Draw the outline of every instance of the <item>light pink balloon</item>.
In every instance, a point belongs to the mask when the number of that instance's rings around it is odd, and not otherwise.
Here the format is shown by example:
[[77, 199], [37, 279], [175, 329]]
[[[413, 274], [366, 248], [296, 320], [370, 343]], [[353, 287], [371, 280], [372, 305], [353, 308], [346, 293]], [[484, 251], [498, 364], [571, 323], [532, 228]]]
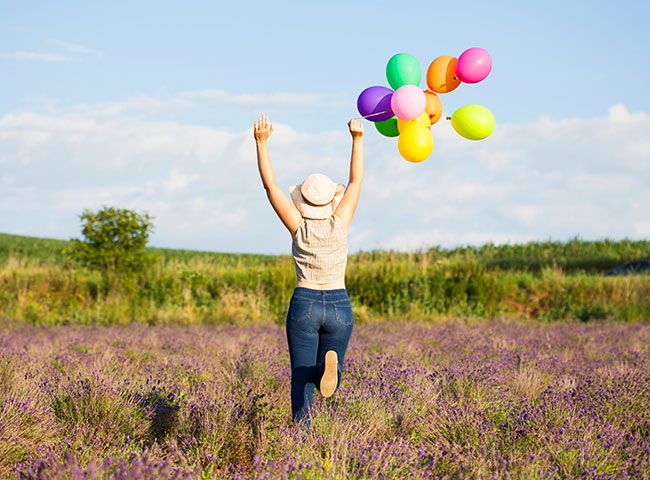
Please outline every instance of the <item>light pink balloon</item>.
[[396, 116], [403, 120], [412, 120], [418, 118], [423, 112], [426, 106], [426, 97], [422, 89], [414, 85], [408, 84], [400, 87], [393, 93], [391, 100], [391, 108]]
[[492, 58], [486, 50], [478, 47], [474, 47], [466, 50], [459, 56], [456, 68], [456, 74], [464, 83], [476, 83], [481, 81], [488, 76], [492, 67]]

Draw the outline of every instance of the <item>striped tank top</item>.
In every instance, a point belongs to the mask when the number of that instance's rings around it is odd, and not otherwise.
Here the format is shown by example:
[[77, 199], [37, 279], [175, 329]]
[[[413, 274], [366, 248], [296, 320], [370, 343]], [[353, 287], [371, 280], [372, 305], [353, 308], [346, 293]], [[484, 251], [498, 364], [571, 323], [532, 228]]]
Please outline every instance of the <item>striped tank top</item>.
[[337, 288], [345, 288], [344, 284], [348, 250], [348, 230], [343, 221], [338, 217], [333, 215], [326, 219], [301, 218], [298, 230], [292, 237], [292, 253], [294, 260], [297, 280], [315, 284], [335, 284]]

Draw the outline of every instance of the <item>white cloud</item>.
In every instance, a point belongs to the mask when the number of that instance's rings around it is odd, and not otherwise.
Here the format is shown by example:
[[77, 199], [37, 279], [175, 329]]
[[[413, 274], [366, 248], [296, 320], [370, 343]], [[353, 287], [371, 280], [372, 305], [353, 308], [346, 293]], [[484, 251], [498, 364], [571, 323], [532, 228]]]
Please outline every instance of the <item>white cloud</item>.
[[17, 51], [13, 52], [0, 52], [0, 58], [5, 59], [21, 61], [38, 61], [50, 63], [66, 63], [70, 62], [74, 59], [67, 55], [58, 53], [46, 52], [24, 51]]
[[[198, 111], [211, 94], [219, 101], [238, 106], [242, 96], [201, 92], [185, 92], [163, 98], [139, 96], [116, 102], [78, 105], [64, 110], [10, 112], [0, 117], [0, 231], [67, 238], [78, 234], [77, 215], [85, 208], [99, 208], [103, 203], [148, 211], [157, 218], [153, 244], [227, 251], [289, 253], [291, 239], [267, 201], [257, 169], [251, 128], [242, 131], [168, 120], [169, 114], [190, 106]], [[447, 120], [433, 126], [436, 145], [431, 157], [418, 165], [400, 159], [395, 140], [380, 136], [366, 123], [364, 188], [350, 234], [350, 250], [381, 248], [412, 249], [438, 244], [444, 245], [517, 242], [535, 239], [580, 237], [585, 238], [650, 237], [647, 208], [650, 203], [650, 153], [647, 146], [650, 116], [616, 105], [600, 118], [542, 119], [524, 124], [499, 124], [491, 138], [475, 143], [456, 136]], [[284, 190], [316, 170], [346, 184], [349, 169], [350, 139], [345, 129], [310, 134], [292, 125], [277, 123], [269, 144], [276, 179]], [[290, 105], [301, 97], [269, 96]], [[252, 95], [255, 101], [268, 100], [269, 95]], [[318, 95], [302, 101], [317, 101]]]
[[199, 178], [199, 175], [185, 175], [180, 172], [177, 168], [173, 168], [170, 175], [168, 179], [162, 182], [163, 187], [169, 192], [181, 192], [185, 190], [189, 184], [195, 181]]
[[[105, 186], [83, 187], [84, 186], [58, 189], [52, 192], [47, 192], [47, 196], [52, 199], [53, 203], [51, 208], [59, 213], [67, 213], [71, 214], [80, 212], [83, 208], [97, 208], [103, 204], [124, 203], [136, 199], [141, 196], [149, 196], [154, 193], [154, 185], [152, 181], [142, 185]], [[163, 210], [168, 209], [168, 204], [160, 202], [158, 208], [162, 206]], [[134, 206], [138, 202], [129, 203]], [[147, 202], [147, 205], [151, 206], [151, 204]]]
[[[238, 107], [260, 107], [264, 106], [289, 108], [302, 107], [315, 107], [331, 109], [346, 105], [344, 96], [335, 94], [309, 94], [286, 92], [274, 92], [255, 94], [243, 94], [230, 92], [223, 90], [194, 90], [180, 93], [154, 96], [137, 94], [121, 100], [95, 103], [91, 104], [83, 103], [64, 108], [54, 99], [40, 96], [27, 98], [33, 105], [33, 110], [23, 112], [21, 118], [33, 122], [33, 115], [51, 114], [55, 120], [62, 115], [69, 119], [76, 117], [82, 120], [104, 118], [132, 119], [146, 117], [156, 121], [163, 115], [173, 118], [182, 114], [192, 114], [209, 112], [212, 118], [216, 112], [208, 110], [213, 108], [238, 109]], [[224, 111], [219, 109], [217, 118], [223, 118]], [[10, 119], [20, 114], [16, 113], [6, 115]], [[252, 126], [254, 118], [249, 122]], [[68, 127], [61, 124], [62, 129]], [[290, 127], [286, 133], [291, 133]]]
[[480, 245], [488, 243], [499, 244], [510, 244], [526, 242], [535, 238], [530, 235], [522, 235], [497, 232], [467, 231], [452, 232], [436, 230], [428, 230], [417, 232], [406, 232], [395, 235], [389, 241], [381, 243], [381, 248], [405, 251], [420, 250], [424, 250], [437, 245], [446, 247], [450, 247], [460, 245]]
[[540, 206], [534, 205], [516, 205], [512, 207], [513, 213], [519, 220], [528, 225], [531, 225], [543, 210]]
[[636, 235], [640, 237], [650, 238], [650, 221], [639, 221], [634, 223], [634, 230]]
[[79, 56], [87, 56], [85, 55], [93, 56], [99, 58], [103, 57], [103, 53], [95, 49], [76, 43], [55, 39], [49, 39], [48, 42], [49, 44], [66, 51], [72, 54]]
[[10, 185], [14, 183], [14, 179], [12, 176], [6, 175], [2, 175], [0, 178], [0, 183], [4, 184], [5, 185]]
[[363, 202], [374, 204], [369, 209], [361, 207], [361, 211], [383, 222], [383, 244], [391, 247], [407, 249], [426, 244], [442, 243], [447, 244], [520, 241], [550, 237], [564, 239], [576, 235], [586, 238], [638, 238], [647, 236], [644, 222], [650, 202], [650, 151], [633, 146], [644, 145], [650, 126], [650, 118], [646, 113], [631, 113], [623, 105], [614, 105], [604, 117], [585, 119], [542, 119], [525, 124], [499, 124], [490, 138], [479, 142], [468, 141], [455, 134], [448, 122], [441, 121], [432, 128], [436, 145], [431, 156], [421, 164], [409, 164], [399, 158], [394, 141], [382, 137], [375, 149], [379, 153], [367, 170]]
[[17, 61], [33, 61], [49, 63], [68, 63], [76, 61], [80, 61], [90, 57], [98, 59], [103, 56], [102, 52], [85, 46], [80, 44], [55, 39], [51, 39], [46, 42], [54, 49], [59, 51], [46, 51], [48, 52], [25, 50], [20, 50], [12, 52], [0, 52], [0, 59], [5, 59]]
[[326, 103], [336, 99], [332, 97], [321, 95], [290, 92], [278, 92], [247, 94], [233, 94], [224, 90], [214, 89], [181, 92], [179, 97], [193, 101], [199, 100], [220, 102], [238, 105], [273, 105], [296, 106], [312, 106]]

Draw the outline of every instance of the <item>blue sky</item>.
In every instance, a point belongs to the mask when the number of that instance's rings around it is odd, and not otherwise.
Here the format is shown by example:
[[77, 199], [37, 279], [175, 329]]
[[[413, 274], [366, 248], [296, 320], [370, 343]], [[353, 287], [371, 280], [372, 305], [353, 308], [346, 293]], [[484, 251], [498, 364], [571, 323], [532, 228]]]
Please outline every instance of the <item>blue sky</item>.
[[350, 231], [351, 251], [378, 248], [414, 249], [432, 244], [447, 245], [514, 242], [537, 239], [650, 237], [649, 193], [650, 128], [650, 68], [648, 62], [650, 7], [646, 2], [458, 2], [453, 6], [428, 2], [227, 2], [0, 2], [0, 231], [63, 238], [78, 235], [80, 210], [106, 204], [147, 210], [157, 217], [153, 245], [239, 252], [288, 253], [290, 237], [266, 202], [256, 170], [250, 126], [259, 112], [266, 112], [279, 128], [269, 142], [278, 180], [285, 189], [313, 171], [320, 171], [345, 184], [350, 140], [344, 123], [355, 114], [356, 95], [368, 85], [385, 84], [385, 64], [392, 54], [403, 51], [414, 54], [425, 68], [437, 55], [459, 55], [466, 47], [481, 46], [492, 54], [495, 68], [486, 80], [441, 96], [446, 114], [469, 102], [489, 106], [498, 121], [495, 135], [479, 143], [458, 139], [447, 121], [433, 126], [436, 148], [423, 164], [409, 165], [399, 157], [394, 140], [380, 137], [366, 121], [366, 188]]

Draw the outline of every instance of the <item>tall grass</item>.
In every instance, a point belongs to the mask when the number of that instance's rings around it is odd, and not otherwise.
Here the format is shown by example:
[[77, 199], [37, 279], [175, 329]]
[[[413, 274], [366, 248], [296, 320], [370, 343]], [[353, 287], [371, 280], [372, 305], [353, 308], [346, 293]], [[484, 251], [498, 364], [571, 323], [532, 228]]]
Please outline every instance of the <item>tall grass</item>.
[[[350, 255], [348, 264], [411, 264], [425, 266], [445, 258], [475, 259], [488, 270], [540, 271], [545, 267], [557, 267], [568, 273], [600, 273], [624, 262], [635, 260], [650, 260], [650, 240], [609, 240], [588, 241], [574, 238], [566, 242], [548, 240], [511, 245], [495, 245], [489, 243], [478, 247], [466, 246], [449, 249], [438, 247], [412, 252], [387, 251], [381, 250], [363, 251]], [[6, 261], [9, 256], [24, 256], [34, 261], [52, 263], [65, 263], [61, 251], [68, 241], [0, 233], [0, 262]], [[147, 251], [158, 254], [165, 263], [174, 261], [189, 262], [200, 259], [216, 265], [248, 267], [274, 264], [284, 256], [224, 253], [177, 249], [149, 247]]]
[[[568, 318], [586, 321], [592, 319], [646, 320], [650, 318], [650, 276], [603, 277], [600, 273], [622, 262], [650, 258], [650, 241], [588, 242], [575, 239], [565, 243], [545, 242], [506, 246], [487, 245], [479, 248], [436, 249], [409, 253], [390, 251], [360, 252], [349, 257], [346, 281], [357, 320], [367, 321], [395, 318], [431, 319], [464, 316], [481, 318], [498, 316], [558, 320]], [[150, 249], [159, 254], [159, 262], [139, 278], [136, 290], [109, 288], [99, 273], [69, 265], [59, 254], [66, 242], [0, 234], [0, 315], [34, 324], [146, 322], [152, 324], [166, 323], [269, 322], [282, 323], [296, 280], [292, 257], [217, 253], [164, 249]]]

